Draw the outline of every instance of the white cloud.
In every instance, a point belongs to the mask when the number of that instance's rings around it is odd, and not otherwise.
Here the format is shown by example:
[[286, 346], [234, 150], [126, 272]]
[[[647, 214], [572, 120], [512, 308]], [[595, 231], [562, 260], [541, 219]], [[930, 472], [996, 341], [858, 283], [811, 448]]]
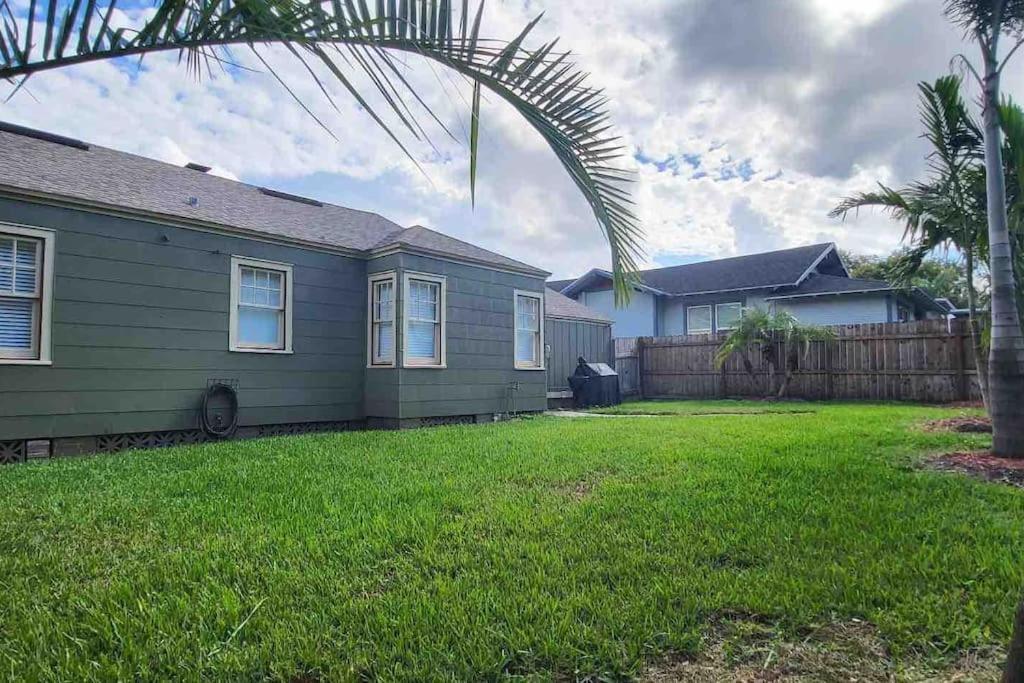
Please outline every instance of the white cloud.
[[[786, 58], [805, 64], [807, 54], [775, 54], [773, 50], [790, 50], [793, 37], [769, 32], [759, 52], [737, 56], [729, 74], [716, 70], [722, 65], [689, 56], [679, 41], [677, 17], [695, 18], [700, 0], [619, 3], [608, 0], [507, 0], [486, 4], [485, 34], [510, 37], [542, 10], [547, 11], [536, 38], [558, 36], [612, 98], [611, 108], [627, 148], [653, 163], [623, 162], [639, 171], [634, 195], [647, 233], [650, 263], [834, 239], [855, 250], [883, 252], [897, 245], [901, 230], [882, 217], [866, 214], [845, 224], [827, 218], [828, 210], [845, 194], [870, 187], [877, 179], [899, 184], [921, 170], [913, 82], [941, 74], [946, 58], [913, 64], [900, 82], [875, 92], [877, 73], [901, 69], [901, 63], [879, 63], [856, 74], [858, 82], [838, 83], [827, 62], [815, 68], [788, 68]], [[2, 118], [178, 164], [193, 161], [213, 166], [220, 174], [301, 191], [314, 177], [330, 180], [326, 194], [406, 223], [423, 223], [565, 276], [608, 264], [608, 252], [591, 212], [546, 145], [512, 109], [492, 94], [485, 102], [476, 211], [469, 210], [468, 151], [464, 141], [452, 141], [435, 126], [429, 127], [436, 150], [403, 134], [425, 176], [340, 87], [331, 88], [340, 111], [334, 110], [300, 66], [277, 49], [260, 51], [335, 134], [337, 141], [313, 122], [269, 74], [236, 70], [195, 81], [171, 54], [148, 57], [140, 74], [115, 63], [92, 64], [41, 74], [28, 83], [33, 96], [22, 94], [3, 106]], [[931, 2], [908, 0], [787, 0], [769, 8], [794, 7], [817, 18], [828, 33], [822, 51], [836, 50], [837, 59], [872, 60], [872, 50], [849, 52], [899, 11], [920, 13], [921, 24], [941, 24], [940, 8]], [[468, 115], [468, 88], [456, 77], [415, 57], [402, 57], [410, 63], [408, 75], [455, 134], [463, 137]], [[870, 139], [882, 130], [898, 130], [898, 144], [859, 149], [857, 139]], [[830, 139], [826, 123], [842, 102], [843, 136]], [[745, 78], [739, 70], [777, 63], [786, 82], [776, 72]], [[245, 49], [233, 55], [244, 67], [263, 68]]]

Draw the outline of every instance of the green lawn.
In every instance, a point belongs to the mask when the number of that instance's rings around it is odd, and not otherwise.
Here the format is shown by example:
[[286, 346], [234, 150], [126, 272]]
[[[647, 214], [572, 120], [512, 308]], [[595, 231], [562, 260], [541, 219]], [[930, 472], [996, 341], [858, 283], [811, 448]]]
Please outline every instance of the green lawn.
[[[65, 460], [0, 469], [0, 676], [23, 679], [121, 678], [494, 680], [513, 674], [542, 679], [599, 673], [629, 679], [660, 654], [696, 652], [709, 625], [729, 614], [755, 617], [796, 638], [809, 626], [856, 617], [876, 624], [897, 662], [926, 660], [938, 665], [969, 649], [1001, 644], [1008, 638], [1012, 607], [1024, 580], [1024, 491], [912, 468], [925, 452], [981, 447], [983, 436], [923, 433], [911, 425], [953, 411], [889, 405], [791, 404], [807, 412], [608, 419], [539, 418], [495, 425], [280, 438]], [[682, 410], [767, 406], [724, 403], [649, 404], [647, 408]]]

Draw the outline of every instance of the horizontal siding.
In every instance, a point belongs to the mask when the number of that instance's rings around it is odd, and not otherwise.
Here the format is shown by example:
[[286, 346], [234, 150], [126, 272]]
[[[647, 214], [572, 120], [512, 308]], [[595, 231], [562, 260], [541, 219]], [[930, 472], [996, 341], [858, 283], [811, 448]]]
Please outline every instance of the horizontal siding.
[[836, 325], [882, 323], [889, 322], [889, 312], [886, 292], [866, 295], [830, 296], [799, 300], [779, 300], [775, 302], [778, 311], [789, 312], [804, 324], [825, 325]]
[[[409, 255], [401, 255], [399, 265], [402, 272], [413, 271], [446, 276], [447, 290], [446, 332], [447, 342], [447, 369], [398, 369], [400, 403], [397, 415], [379, 415], [385, 417], [416, 418], [443, 415], [462, 415], [502, 412], [543, 410], [546, 405], [545, 372], [515, 370], [514, 365], [514, 289], [543, 292], [543, 279]], [[514, 382], [519, 382], [518, 392], [511, 389]]]
[[[56, 230], [52, 367], [0, 366], [0, 438], [53, 437], [195, 428], [202, 394], [211, 379], [232, 380], [239, 386], [240, 421], [243, 425], [359, 419], [363, 414], [364, 395], [366, 264], [361, 260], [251, 240], [10, 200], [0, 200], [0, 215], [4, 220]], [[294, 290], [293, 355], [228, 352], [230, 261], [232, 254], [293, 264]]]

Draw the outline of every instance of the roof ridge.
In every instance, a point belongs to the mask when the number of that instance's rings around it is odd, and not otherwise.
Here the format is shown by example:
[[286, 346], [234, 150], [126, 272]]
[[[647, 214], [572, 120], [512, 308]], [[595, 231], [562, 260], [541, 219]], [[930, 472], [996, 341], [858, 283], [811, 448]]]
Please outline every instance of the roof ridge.
[[820, 247], [822, 251], [836, 244], [833, 242], [825, 242], [762, 252], [757, 252], [724, 257], [699, 261], [671, 266], [666, 266], [638, 271], [641, 274], [649, 273], [696, 266], [758, 256], [768, 256], [795, 251], [803, 249], [810, 249], [816, 247]]
[[[265, 187], [237, 179], [228, 178], [207, 172], [199, 173], [184, 166], [136, 153], [64, 136], [40, 129], [33, 128], [16, 124], [8, 124], [8, 126], [22, 128], [29, 131], [83, 143], [88, 146], [85, 152], [101, 151], [128, 156], [150, 163], [157, 164], [181, 171], [193, 174], [191, 178], [205, 178], [227, 183], [243, 186], [257, 192], [263, 189], [268, 189], [286, 194], [292, 194], [269, 187]], [[313, 201], [317, 201], [326, 206], [367, 214], [384, 220], [401, 228], [396, 222], [374, 211], [346, 206], [310, 197]], [[30, 136], [5, 127], [0, 132], [27, 137], [54, 144], [64, 144], [59, 142], [48, 141], [43, 138]]]

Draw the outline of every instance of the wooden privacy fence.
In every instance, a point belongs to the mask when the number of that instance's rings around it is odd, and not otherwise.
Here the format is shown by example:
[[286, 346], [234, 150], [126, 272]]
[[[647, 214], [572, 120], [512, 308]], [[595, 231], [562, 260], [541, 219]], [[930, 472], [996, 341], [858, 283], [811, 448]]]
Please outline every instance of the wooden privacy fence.
[[[893, 400], [940, 403], [980, 399], [970, 336], [966, 321], [929, 320], [904, 323], [883, 323], [832, 327], [837, 337], [829, 341], [812, 342], [808, 350], [799, 350], [799, 366], [786, 392], [789, 397], [817, 400], [838, 399]], [[758, 348], [752, 348], [748, 355], [754, 366], [754, 378], [745, 369], [741, 357], [733, 354], [719, 370], [713, 360], [727, 333], [716, 334], [615, 340], [616, 360], [624, 393], [632, 392], [647, 398], [708, 398], [765, 396], [769, 391], [769, 368]], [[786, 351], [780, 342], [777, 357], [784, 360]]]

